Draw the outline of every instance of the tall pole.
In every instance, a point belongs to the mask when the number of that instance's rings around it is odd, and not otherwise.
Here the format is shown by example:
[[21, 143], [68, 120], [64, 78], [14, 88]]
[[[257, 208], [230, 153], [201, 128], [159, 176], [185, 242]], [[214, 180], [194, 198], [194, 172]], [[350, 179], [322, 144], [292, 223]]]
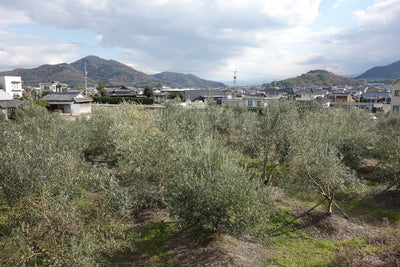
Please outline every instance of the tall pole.
[[234, 80], [234, 90], [236, 94], [236, 86], [237, 74], [236, 76], [237, 72], [235, 69], [233, 78]]
[[85, 88], [86, 98], [88, 96], [87, 85], [87, 74], [86, 61], [84, 64], [85, 78]]

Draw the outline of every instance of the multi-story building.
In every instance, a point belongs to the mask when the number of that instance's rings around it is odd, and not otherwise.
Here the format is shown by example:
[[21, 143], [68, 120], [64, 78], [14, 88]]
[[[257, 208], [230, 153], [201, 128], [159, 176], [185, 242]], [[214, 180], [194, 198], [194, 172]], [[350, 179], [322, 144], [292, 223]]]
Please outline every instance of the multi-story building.
[[22, 97], [22, 93], [23, 89], [22, 88], [22, 84], [21, 77], [17, 76], [0, 76], [0, 83], [4, 89], [1, 89], [14, 98], [17, 98]]

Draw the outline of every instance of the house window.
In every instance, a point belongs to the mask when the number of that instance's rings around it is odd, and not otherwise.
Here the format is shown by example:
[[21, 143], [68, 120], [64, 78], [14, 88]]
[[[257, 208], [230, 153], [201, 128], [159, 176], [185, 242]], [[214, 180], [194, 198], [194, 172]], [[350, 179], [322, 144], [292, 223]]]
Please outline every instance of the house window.
[[400, 96], [400, 90], [395, 90], [394, 95], [396, 96]]
[[253, 101], [252, 100], [248, 100], [248, 107], [252, 107], [253, 105]]
[[261, 107], [261, 101], [257, 101], [256, 104], [257, 107]]
[[399, 113], [400, 111], [399, 106], [397, 105], [395, 106], [393, 106], [393, 112]]

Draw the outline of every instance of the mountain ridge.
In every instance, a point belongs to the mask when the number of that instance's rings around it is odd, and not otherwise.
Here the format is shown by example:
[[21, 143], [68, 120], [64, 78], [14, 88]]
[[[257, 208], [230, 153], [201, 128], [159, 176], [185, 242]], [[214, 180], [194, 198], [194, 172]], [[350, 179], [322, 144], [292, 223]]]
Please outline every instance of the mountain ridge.
[[383, 66], [379, 66], [373, 67], [369, 69], [368, 70], [357, 77], [355, 78], [360, 79], [379, 80], [388, 79], [392, 80], [397, 79], [400, 75], [400, 61], [397, 61], [390, 64]]
[[297, 77], [289, 78], [284, 80], [271, 82], [272, 83], [266, 85], [284, 87], [309, 86], [320, 86], [355, 85], [359, 85], [365, 82], [364, 81], [351, 78], [335, 74], [331, 72], [324, 70], [312, 70]]
[[[198, 87], [213, 87], [210, 85], [218, 85], [221, 87], [225, 86], [224, 84], [199, 78], [192, 74], [175, 73], [165, 80], [157, 78], [156, 76], [147, 74], [115, 60], [108, 60], [95, 56], [91, 55], [80, 59], [70, 64], [66, 63], [57, 64], [53, 65], [45, 64], [35, 68], [25, 69], [19, 68], [8, 71], [0, 72], [0, 76], [21, 76], [25, 85], [36, 86], [40, 83], [44, 82], [59, 81], [67, 84], [73, 87], [83, 87], [85, 83], [85, 65], [86, 63], [87, 82], [89, 86], [96, 86], [99, 82], [103, 82], [108, 86], [122, 86], [120, 85], [141, 87], [150, 86], [155, 87], [161, 85], [173, 87], [193, 87], [194, 83]], [[173, 75], [175, 78], [171, 78]]]

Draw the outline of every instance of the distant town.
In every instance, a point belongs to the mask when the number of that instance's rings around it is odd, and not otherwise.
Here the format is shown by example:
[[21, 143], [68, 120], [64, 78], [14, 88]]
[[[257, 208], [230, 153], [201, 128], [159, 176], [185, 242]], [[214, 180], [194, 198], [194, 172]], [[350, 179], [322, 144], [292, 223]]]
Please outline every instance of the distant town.
[[[151, 108], [162, 108], [164, 102], [174, 99], [184, 106], [190, 108], [200, 108], [210, 103], [227, 106], [234, 105], [240, 105], [252, 109], [263, 109], [270, 101], [279, 100], [296, 101], [305, 103], [311, 101], [317, 101], [326, 106], [343, 106], [349, 109], [365, 109], [371, 113], [380, 112], [384, 113], [399, 112], [400, 102], [400, 79], [367, 79], [369, 75], [374, 77], [376, 68], [371, 69], [357, 79], [335, 75], [324, 70], [315, 70], [297, 77], [277, 82], [253, 86], [237, 86], [237, 73], [233, 72], [233, 81], [231, 87], [221, 83], [202, 79], [190, 74], [173, 73], [167, 72], [154, 75], [148, 75], [137, 71], [121, 63], [92, 56], [89, 56], [71, 64], [46, 65], [30, 70], [19, 69], [7, 72], [0, 76], [0, 108], [7, 118], [7, 109], [20, 105], [23, 98], [31, 98], [37, 101], [41, 101], [50, 111], [73, 116], [90, 114], [92, 104], [117, 104], [123, 102], [131, 102], [144, 105]], [[388, 66], [386, 73], [393, 77], [395, 67], [400, 64], [396, 62]], [[61, 80], [47, 81], [41, 73], [46, 73], [46, 77], [62, 77], [67, 81]], [[378, 68], [379, 73], [385, 72], [385, 69]], [[24, 81], [25, 77], [30, 77], [30, 81]], [[52, 76], [49, 73], [57, 73]]]

